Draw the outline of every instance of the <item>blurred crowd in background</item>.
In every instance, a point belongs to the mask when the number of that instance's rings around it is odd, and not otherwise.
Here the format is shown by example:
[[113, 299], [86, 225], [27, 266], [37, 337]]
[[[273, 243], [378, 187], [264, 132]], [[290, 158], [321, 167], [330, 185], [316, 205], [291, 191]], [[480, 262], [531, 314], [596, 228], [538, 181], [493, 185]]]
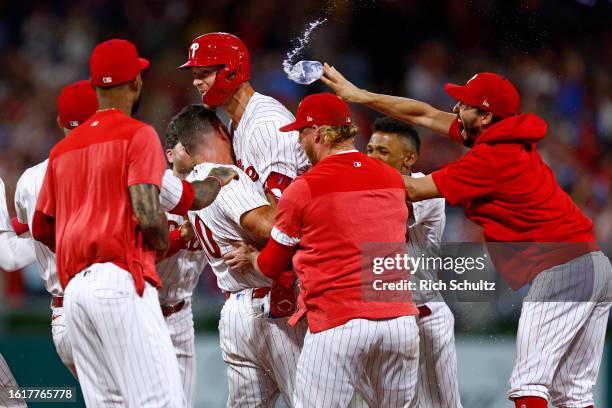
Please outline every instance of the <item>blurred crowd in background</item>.
[[[144, 91], [138, 118], [154, 125], [163, 140], [167, 121], [186, 104], [199, 102], [189, 73], [176, 71], [176, 67], [184, 62], [190, 42], [197, 35], [213, 31], [226, 31], [238, 35], [251, 50], [251, 83], [257, 91], [277, 98], [294, 112], [300, 99], [307, 94], [326, 90], [320, 82], [305, 87], [288, 81], [280, 64], [303, 30], [314, 20], [328, 18], [313, 34], [310, 44], [300, 58], [328, 61], [359, 86], [377, 92], [406, 96], [426, 101], [439, 108], [451, 110], [454, 103], [443, 91], [444, 82], [465, 83], [475, 72], [492, 71], [506, 75], [518, 88], [522, 98], [522, 110], [540, 114], [549, 124], [548, 136], [538, 147], [543, 157], [555, 173], [561, 185], [594, 223], [599, 243], [612, 243], [612, 25], [612, 3], [607, 0], [442, 1], [422, 0], [331, 0], [327, 1], [243, 0], [133, 0], [124, 2], [105, 0], [60, 1], [0, 2], [0, 176], [6, 183], [10, 213], [15, 214], [11, 205], [16, 182], [25, 169], [45, 159], [53, 145], [64, 135], [56, 125], [56, 98], [61, 88], [69, 82], [88, 78], [88, 57], [96, 43], [111, 38], [125, 38], [135, 42], [141, 55], [151, 60], [151, 67], [143, 73]], [[36, 270], [0, 276], [0, 307], [22, 307], [32, 295], [44, 296], [43, 286], [36, 282]], [[464, 149], [419, 128], [423, 144], [417, 171], [429, 172], [462, 156]], [[480, 230], [457, 209], [448, 208], [445, 238], [450, 241], [480, 241]], [[364, 150], [376, 112], [353, 106], [360, 130], [357, 144]], [[213, 277], [205, 273], [199, 290], [205, 298], [216, 291]]]

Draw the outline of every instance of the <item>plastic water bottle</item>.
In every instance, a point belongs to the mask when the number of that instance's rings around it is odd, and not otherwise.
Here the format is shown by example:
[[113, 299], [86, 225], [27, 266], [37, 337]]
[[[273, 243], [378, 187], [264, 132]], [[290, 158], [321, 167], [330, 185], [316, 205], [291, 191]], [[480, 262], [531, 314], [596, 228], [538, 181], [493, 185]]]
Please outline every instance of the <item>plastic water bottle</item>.
[[323, 74], [323, 66], [319, 61], [313, 61], [303, 60], [298, 62], [288, 71], [286, 71], [289, 79], [297, 83], [306, 85], [314, 82], [320, 78]]

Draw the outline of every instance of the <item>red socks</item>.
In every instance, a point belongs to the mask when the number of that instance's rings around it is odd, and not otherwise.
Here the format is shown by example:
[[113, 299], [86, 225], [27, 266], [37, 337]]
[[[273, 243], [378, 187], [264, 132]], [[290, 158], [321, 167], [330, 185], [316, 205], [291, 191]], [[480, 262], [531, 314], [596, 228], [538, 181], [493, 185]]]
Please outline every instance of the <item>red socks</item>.
[[531, 396], [527, 396], [525, 397], [521, 397], [514, 400], [516, 408], [548, 408], [547, 400], [543, 398]]

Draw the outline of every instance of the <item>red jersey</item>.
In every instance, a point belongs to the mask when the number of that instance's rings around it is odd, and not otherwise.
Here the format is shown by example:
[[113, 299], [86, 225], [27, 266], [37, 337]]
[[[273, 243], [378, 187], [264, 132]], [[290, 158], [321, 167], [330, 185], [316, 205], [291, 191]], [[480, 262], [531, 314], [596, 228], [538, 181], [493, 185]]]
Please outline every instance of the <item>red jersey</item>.
[[95, 114], [72, 132], [52, 149], [46, 174], [37, 204], [37, 210], [55, 219], [55, 238], [58, 270], [61, 284], [64, 289], [71, 278], [87, 267], [95, 263], [111, 262], [130, 272], [134, 278], [138, 293], [144, 292], [144, 279], [159, 287], [160, 283], [155, 267], [155, 251], [146, 245], [133, 211], [128, 187], [137, 184], [153, 184], [159, 188], [166, 166], [165, 159], [158, 135], [151, 126], [134, 119], [115, 109], [110, 109]]
[[293, 260], [293, 266], [300, 280], [310, 331], [317, 332], [338, 326], [354, 318], [383, 319], [417, 314], [417, 309], [411, 301], [385, 302], [366, 301], [363, 296], [362, 279], [362, 245], [366, 243], [399, 243], [404, 246], [408, 213], [405, 201], [404, 183], [399, 172], [387, 165], [358, 152], [347, 152], [326, 157], [309, 171], [295, 180], [285, 191], [280, 200], [272, 236], [275, 241], [286, 246], [299, 246]]
[[[522, 244], [514, 246], [489, 245], [489, 249], [496, 247], [495, 253], [491, 253], [496, 266], [512, 288], [516, 289], [531, 281], [540, 271], [566, 262], [578, 256], [596, 249], [595, 244], [581, 245], [570, 245], [566, 243], [594, 243], [591, 220], [584, 216], [568, 195], [560, 188], [552, 171], [543, 161], [536, 149], [536, 143], [545, 137], [547, 126], [544, 120], [533, 114], [521, 114], [500, 121], [478, 137], [473, 147], [464, 157], [440, 170], [433, 172], [432, 177], [438, 189], [450, 204], [463, 206], [467, 218], [482, 226], [485, 239], [488, 243], [501, 242], [534, 243], [555, 243], [551, 245], [539, 246]], [[459, 124], [456, 120], [448, 131], [451, 139], [462, 143]]]

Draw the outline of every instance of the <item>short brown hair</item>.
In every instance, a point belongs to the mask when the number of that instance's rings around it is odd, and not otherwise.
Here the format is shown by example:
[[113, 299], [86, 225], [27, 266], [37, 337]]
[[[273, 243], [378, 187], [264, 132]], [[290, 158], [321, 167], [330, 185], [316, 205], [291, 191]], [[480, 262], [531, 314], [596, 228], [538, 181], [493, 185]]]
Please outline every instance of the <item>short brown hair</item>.
[[172, 148], [179, 142], [184, 146], [187, 151], [194, 151], [196, 147], [200, 142], [200, 133], [211, 129], [220, 130], [225, 127], [214, 111], [207, 108], [202, 105], [193, 104], [186, 106], [177, 114], [173, 117], [168, 125], [166, 133], [166, 148]]

